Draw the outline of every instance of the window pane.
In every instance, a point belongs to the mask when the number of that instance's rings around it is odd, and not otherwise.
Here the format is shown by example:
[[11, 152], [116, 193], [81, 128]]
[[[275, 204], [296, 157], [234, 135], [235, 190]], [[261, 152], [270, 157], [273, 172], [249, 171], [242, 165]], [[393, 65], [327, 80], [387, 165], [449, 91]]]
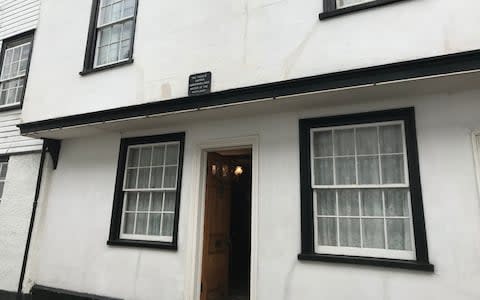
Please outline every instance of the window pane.
[[6, 177], [8, 166], [8, 164], [7, 163], [3, 163], [1, 166], [0, 175], [0, 179], [5, 179]]
[[381, 153], [403, 153], [403, 148], [402, 129], [401, 125], [393, 125], [389, 126], [380, 126], [380, 145]]
[[4, 105], [6, 103], [7, 95], [8, 91], [3, 89], [3, 83], [2, 86], [0, 97], [0, 105]]
[[384, 219], [362, 219], [363, 237], [363, 247], [368, 248], [380, 248], [385, 249], [384, 224]]
[[126, 187], [124, 187], [128, 189], [132, 189], [136, 188], [137, 176], [137, 169], [127, 169]]
[[334, 131], [334, 135], [335, 155], [354, 155], [355, 153], [354, 136], [354, 130], [352, 129], [348, 129], [344, 130], [336, 130]]
[[128, 161], [127, 166], [130, 167], [134, 167], [138, 166], [139, 158], [139, 149], [137, 148], [130, 148], [128, 152]]
[[3, 196], [4, 186], [5, 182], [0, 182], [0, 200]]
[[176, 186], [176, 179], [177, 167], [165, 167], [164, 187], [165, 188], [175, 188]]
[[108, 45], [111, 43], [111, 35], [112, 27], [107, 27], [105, 28], [100, 30], [98, 34], [99, 34], [100, 47]]
[[384, 184], [405, 183], [404, 164], [403, 155], [382, 155], [381, 159], [382, 169], [382, 178]]
[[362, 210], [362, 215], [365, 216], [383, 216], [383, 210], [382, 191], [380, 190], [363, 190], [362, 192], [361, 190]]
[[335, 191], [331, 190], [318, 190], [320, 191], [316, 191], [317, 195], [317, 214], [320, 215], [336, 215], [336, 195]]
[[315, 159], [314, 162], [314, 177], [315, 177], [314, 181], [316, 185], [333, 185], [334, 181], [333, 178], [333, 159]]
[[118, 20], [121, 19], [122, 15], [121, 16], [122, 6], [122, 2], [120, 1], [121, 2], [114, 3], [112, 7], [112, 21]]
[[163, 193], [161, 192], [153, 192], [152, 194], [152, 198], [151, 211], [162, 211], [163, 201]]
[[167, 214], [163, 214], [162, 223], [162, 236], [172, 236], [173, 234], [173, 228], [174, 218], [174, 214], [168, 213]]
[[123, 16], [121, 17], [130, 17], [134, 15], [135, 5], [135, 0], [126, 0], [124, 1], [124, 5]]
[[121, 42], [120, 51], [120, 57], [119, 59], [121, 60], [129, 58], [130, 54], [130, 41], [132, 40], [125, 40]]
[[147, 221], [148, 213], [138, 213], [137, 215], [135, 231], [135, 234], [144, 235], [146, 234], [147, 226]]
[[111, 44], [108, 49], [108, 61], [110, 62], [114, 62], [118, 60], [119, 54], [119, 43], [114, 43], [116, 44]]
[[337, 225], [336, 218], [324, 218], [320, 217], [319, 219], [318, 217], [318, 241], [319, 245], [328, 246], [337, 246]]
[[138, 193], [133, 192], [129, 192], [125, 194], [127, 195], [127, 197], [126, 202], [127, 200], [126, 206], [126, 210], [129, 211], [136, 211], [137, 201], [137, 195]]
[[129, 40], [132, 38], [133, 32], [133, 21], [128, 21], [124, 23], [123, 24], [123, 30], [121, 40]]
[[150, 187], [153, 188], [162, 188], [163, 171], [163, 167], [154, 167], [153, 169], [152, 167], [151, 178], [152, 176], [151, 181]]
[[393, 190], [386, 190], [384, 195], [385, 195], [386, 216], [410, 216], [409, 210], [408, 203], [408, 191], [400, 189], [395, 189]]
[[151, 165], [152, 147], [143, 147], [145, 148], [141, 148], [140, 161], [140, 166], [149, 166]]
[[14, 88], [8, 91], [6, 103], [9, 104], [15, 103], [16, 97], [16, 89]]
[[97, 65], [102, 65], [108, 63], [108, 46], [104, 46], [106, 47], [101, 47], [97, 50], [99, 51], [98, 54]]
[[31, 47], [31, 43], [27, 43], [29, 44], [22, 47], [22, 53], [20, 59], [29, 61], [28, 60], [30, 56]]
[[112, 27], [112, 32], [111, 39], [110, 43], [117, 43], [119, 42], [121, 38], [121, 34], [123, 26], [123, 24], [117, 24]]
[[344, 157], [340, 158], [335, 158], [336, 183], [337, 185], [342, 184], [354, 184], [356, 183], [356, 179], [355, 158], [353, 157]]
[[141, 192], [143, 193], [139, 193], [138, 206], [137, 211], [149, 211], [150, 193]]
[[411, 250], [410, 224], [410, 219], [387, 219], [387, 225], [388, 247], [389, 249], [400, 250]]
[[357, 154], [361, 155], [368, 154], [378, 154], [378, 142], [377, 127], [367, 127], [365, 128], [360, 128], [356, 129]]
[[379, 171], [379, 160], [378, 156], [357, 157], [358, 167], [358, 172], [359, 184], [380, 184]]
[[1, 77], [2, 79], [9, 78], [10, 73], [10, 69], [13, 57], [13, 49], [7, 49], [5, 52], [5, 57], [3, 61], [2, 73]]
[[360, 230], [360, 219], [356, 218], [340, 218], [339, 222], [340, 232], [340, 246], [351, 247], [361, 247]]
[[155, 146], [153, 149], [153, 158], [152, 165], [155, 166], [162, 166], [164, 163], [164, 158], [165, 146], [161, 145], [163, 146]]
[[[16, 47], [15, 49], [14, 47], [13, 57], [13, 61], [14, 63], [18, 63], [19, 59], [20, 61], [21, 51], [21, 47]], [[16, 73], [17, 68], [13, 68], [13, 69], [15, 73], [13, 74], [17, 74]]]
[[138, 184], [137, 188], [148, 188], [149, 184], [150, 170], [149, 168], [140, 168], [138, 171]]
[[167, 149], [166, 160], [165, 164], [168, 165], [175, 165], [178, 163], [178, 159], [179, 145], [177, 144], [169, 144], [168, 146], [167, 144]]
[[26, 72], [28, 61], [27, 59], [24, 59], [20, 61], [19, 70], [19, 75], [25, 75], [26, 73]]
[[156, 235], [156, 236], [160, 235], [161, 218], [161, 214], [159, 213], [151, 213], [149, 219], [149, 225], [148, 234], [151, 235]]
[[338, 203], [339, 215], [342, 216], [358, 216], [359, 214], [358, 190], [339, 190], [338, 193]]
[[319, 157], [332, 156], [333, 154], [333, 148], [332, 131], [323, 131], [319, 132], [314, 132], [313, 135], [313, 147], [314, 157]]
[[100, 24], [106, 24], [111, 22], [112, 18], [111, 14], [112, 12], [112, 8], [111, 6], [107, 6], [107, 7], [102, 8], [100, 14]]
[[126, 213], [124, 219], [124, 228], [123, 232], [126, 234], [133, 234], [134, 230], [135, 213]]
[[163, 211], [168, 212], [174, 212], [175, 208], [176, 193], [174, 192], [166, 192], [165, 195], [165, 201]]

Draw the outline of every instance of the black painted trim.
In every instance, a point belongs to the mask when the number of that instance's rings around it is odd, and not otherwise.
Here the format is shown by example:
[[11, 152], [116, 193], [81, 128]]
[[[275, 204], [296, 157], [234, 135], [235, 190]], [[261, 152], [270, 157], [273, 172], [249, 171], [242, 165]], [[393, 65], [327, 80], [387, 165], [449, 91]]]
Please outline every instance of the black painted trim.
[[302, 261], [315, 261], [331, 263], [338, 263], [351, 264], [394, 268], [414, 270], [429, 272], [434, 272], [434, 265], [427, 263], [419, 263], [415, 261], [398, 260], [394, 259], [372, 258], [367, 257], [351, 256], [334, 255], [322, 254], [299, 254], [298, 259]]
[[390, 4], [406, 0], [377, 0], [363, 3], [342, 8], [337, 9], [336, 0], [324, 0], [324, 12], [319, 14], [319, 20], [323, 20], [338, 16], [352, 13], [365, 10]]
[[37, 300], [55, 300], [59, 299], [80, 300], [122, 300], [119, 298], [114, 298], [84, 293], [55, 288], [38, 285], [34, 285], [31, 291], [32, 299]]
[[133, 26], [132, 41], [130, 47], [130, 55], [128, 60], [123, 61], [106, 65], [99, 67], [94, 67], [96, 46], [98, 30], [97, 29], [97, 24], [99, 15], [100, 7], [100, 0], [92, 0], [92, 4], [87, 40], [83, 69], [79, 74], [83, 76], [94, 73], [132, 64], [134, 62], [133, 58], [133, 54], [136, 31], [136, 27], [138, 10], [139, 0], [136, 0], [136, 4], [133, 19]]
[[[404, 121], [410, 188], [413, 225], [416, 255], [416, 261], [407, 261], [365, 257], [361, 259], [361, 264], [371, 263], [378, 266], [382, 261], [384, 266], [390, 266], [395, 263], [404, 262], [400, 267], [405, 268], [415, 265], [414, 269], [420, 266], [430, 266], [428, 255], [428, 250], [420, 176], [414, 108], [399, 109], [317, 118], [309, 119], [303, 119], [299, 121], [300, 167], [301, 195], [301, 250], [300, 259], [307, 259], [327, 261], [336, 261], [350, 263], [358, 258], [339, 255], [328, 255], [315, 253], [314, 237], [313, 192], [311, 185], [311, 148], [310, 131], [314, 128], [329, 127], [370, 123], [392, 121]], [[431, 265], [431, 269], [433, 272], [433, 265]]]
[[78, 73], [83, 76], [83, 75], [87, 75], [93, 73], [95, 73], [112, 69], [133, 64], [134, 61], [133, 58], [130, 58], [130, 59], [123, 61], [106, 65], [99, 67], [94, 68], [81, 71], [81, 72]]
[[93, 112], [26, 123], [18, 125], [22, 134], [27, 134], [47, 130], [123, 119], [127, 118], [196, 109], [219, 105], [232, 104], [304, 93], [351, 87], [432, 76], [480, 69], [480, 50], [471, 51], [414, 60], [390, 64], [332, 73], [259, 85], [220, 91], [204, 95], [185, 97]]
[[34, 200], [32, 205], [32, 209], [27, 237], [22, 264], [22, 266], [18, 285], [17, 294], [21, 296], [22, 292], [25, 275], [28, 259], [30, 247], [32, 235], [36, 217], [36, 213], [38, 204], [38, 200], [40, 195], [42, 181], [44, 168], [45, 159], [47, 150], [47, 146], [44, 141], [42, 148], [41, 156], [40, 161], [35, 191]]
[[116, 239], [112, 240], [108, 240], [106, 245], [113, 246], [138, 247], [143, 248], [161, 249], [172, 250], [177, 250], [177, 245], [172, 243], [162, 242], [153, 241], [135, 240]]
[[23, 90], [20, 99], [20, 103], [12, 105], [6, 106], [0, 106], [0, 112], [6, 111], [17, 110], [22, 108], [27, 87], [30, 67], [34, 45], [34, 41], [35, 29], [33, 29], [14, 36], [8, 38], [3, 40], [0, 54], [0, 70], [2, 70], [3, 66], [5, 52], [8, 47], [13, 43], [15, 43], [21, 40], [26, 40], [30, 41], [31, 45], [30, 52], [26, 68], [25, 81]]
[[0, 290], [0, 299], [3, 300], [32, 300], [31, 295], [27, 294], [18, 294], [15, 292]]
[[61, 140], [51, 139], [44, 139], [44, 144], [46, 145], [47, 149], [46, 151], [49, 152], [53, 162], [53, 168], [54, 170], [57, 169], [59, 158], [61, 146]]
[[[180, 210], [181, 188], [183, 168], [184, 153], [185, 133], [176, 133], [152, 136], [148, 136], [131, 138], [125, 138], [121, 140], [119, 154], [116, 179], [115, 191], [112, 212], [109, 239], [106, 245], [115, 246], [142, 247], [149, 248], [155, 248], [171, 250], [177, 250], [178, 238], [178, 229]], [[121, 224], [124, 195], [123, 190], [123, 184], [128, 147], [132, 145], [136, 145], [167, 142], [171, 142], [176, 141], [180, 142], [176, 197], [175, 208], [174, 224], [172, 242], [164, 242], [137, 240], [128, 240], [120, 238]]]
[[13, 105], [8, 106], [4, 106], [0, 107], [0, 112], [15, 110], [20, 110], [22, 107], [23, 98], [22, 98], [20, 103]]

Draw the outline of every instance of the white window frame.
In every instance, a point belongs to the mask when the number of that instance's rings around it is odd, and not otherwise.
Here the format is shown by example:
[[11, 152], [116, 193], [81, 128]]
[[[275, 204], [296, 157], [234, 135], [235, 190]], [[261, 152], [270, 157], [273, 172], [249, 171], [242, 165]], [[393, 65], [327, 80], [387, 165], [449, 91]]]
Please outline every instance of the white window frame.
[[[131, 53], [128, 58], [121, 59], [103, 64], [98, 64], [100, 41], [101, 35], [98, 33], [103, 29], [110, 26], [113, 28], [113, 25], [120, 24], [124, 24], [129, 21], [133, 21], [132, 27], [132, 31], [130, 39], [130, 50], [128, 51], [132, 52], [132, 48], [134, 36], [135, 26], [135, 19], [137, 7], [138, 0], [134, 0], [135, 2], [134, 11], [132, 16], [124, 17], [114, 21], [108, 23], [102, 24], [100, 17], [102, 14], [102, 9], [106, 6], [102, 6], [105, 0], [100, 0], [99, 2], [98, 13], [96, 23], [96, 29], [95, 27], [97, 37], [95, 43], [94, 51], [95, 51], [93, 68], [98, 68], [107, 66], [127, 61], [131, 59]], [[123, 33], [123, 25], [120, 34], [120, 40]], [[119, 44], [119, 52], [120, 54], [121, 48]], [[122, 7], [122, 16], [124, 7]], [[122, 39], [119, 43], [121, 44]], [[121, 2], [117, 1], [115, 2]]]
[[[171, 236], [165, 236], [159, 235], [159, 236], [148, 235], [149, 218], [151, 211], [145, 212], [148, 214], [147, 219], [147, 225], [146, 230], [147, 234], [143, 235], [137, 234], [128, 234], [124, 233], [124, 221], [126, 213], [127, 201], [127, 192], [145, 192], [149, 193], [154, 192], [163, 192], [162, 211], [157, 213], [165, 214], [163, 209], [165, 198], [165, 192], [177, 192], [178, 186], [177, 186], [180, 164], [180, 151], [181, 143], [178, 141], [174, 141], [170, 142], [164, 142], [144, 144], [132, 145], [128, 146], [127, 155], [125, 161], [125, 170], [122, 184], [123, 202], [120, 227], [120, 239], [136, 240], [143, 241], [172, 242], [174, 231]], [[131, 189], [125, 188], [127, 179], [128, 160], [131, 149], [158, 146], [159, 145], [165, 146], [164, 161], [166, 160], [167, 150], [168, 145], [178, 145], [179, 152], [177, 154], [177, 165], [161, 165], [164, 167], [162, 177], [164, 180], [165, 172], [165, 167], [171, 167], [175, 166], [177, 167], [175, 179], [175, 188], [157, 188]], [[138, 198], [137, 200], [137, 205], [135, 213], [134, 228], [135, 233], [136, 220], [136, 216], [138, 213]], [[172, 213], [175, 220], [176, 208], [174, 210]], [[161, 221], [161, 226], [163, 226], [163, 215]], [[151, 207], [151, 196], [149, 202]], [[137, 183], [139, 177], [137, 174]], [[151, 176], [149, 176], [149, 180], [151, 180]], [[163, 232], [160, 229], [160, 234]]]
[[334, 0], [336, 1], [336, 5], [337, 9], [341, 9], [354, 6], [360, 5], [365, 3], [372, 2], [377, 1], [375, 0], [363, 0], [362, 2], [350, 4], [344, 5], [342, 5], [343, 1], [344, 0]]
[[[21, 87], [23, 93], [25, 92], [27, 76], [31, 57], [32, 47], [32, 41], [30, 40], [26, 42], [9, 48], [7, 43], [5, 49], [1, 58], [0, 82], [0, 86], [1, 86], [9, 82], [14, 80], [23, 79], [23, 85], [16, 88], [15, 95], [16, 102], [0, 105], [0, 108], [8, 107], [12, 106], [16, 106], [22, 103], [22, 97], [18, 98], [19, 87]], [[5, 60], [8, 51], [13, 51], [18, 48], [22, 48], [28, 45], [30, 48], [30, 53], [27, 59], [26, 69], [24, 74], [11, 77], [3, 78], [3, 72], [5, 65]], [[22, 51], [20, 54], [20, 58], [22, 57]], [[23, 38], [19, 38], [20, 42]], [[7, 42], [8, 41], [3, 41], [4, 43]], [[13, 44], [16, 41], [12, 41]], [[0, 93], [2, 90], [0, 88]], [[19, 62], [22, 60], [20, 59]]]
[[[364, 123], [352, 125], [335, 126], [316, 128], [310, 129], [310, 144], [311, 184], [313, 190], [314, 234], [314, 248], [317, 254], [327, 254], [356, 256], [410, 260], [416, 260], [415, 243], [415, 239], [413, 227], [413, 217], [411, 203], [408, 162], [404, 121], [397, 121]], [[398, 189], [400, 188], [408, 191], [408, 207], [409, 211], [411, 250], [388, 250], [388, 236], [385, 232], [385, 245], [386, 249], [381, 249], [357, 247], [333, 246], [321, 246], [318, 242], [318, 219], [317, 196], [315, 191], [323, 189], [328, 190], [357, 189], [355, 190], [370, 189]], [[314, 133], [318, 132], [347, 129], [355, 129], [375, 126], [379, 127], [388, 125], [401, 125], [402, 131], [403, 153], [405, 184], [358, 184], [358, 169], [356, 166], [356, 184], [352, 185], [315, 185], [314, 152]], [[386, 232], [386, 219], [394, 219], [397, 217], [386, 217], [385, 210], [385, 200], [382, 196], [384, 213], [382, 217], [370, 217], [376, 219], [384, 219], [384, 229]], [[336, 218], [337, 224], [337, 243], [339, 232], [339, 216], [337, 210], [337, 215], [329, 217]], [[352, 216], [352, 218], [360, 218], [360, 234], [362, 237], [362, 224], [361, 220], [369, 217], [360, 216]], [[333, 178], [335, 183], [336, 178], [335, 173], [335, 159], [333, 159]], [[357, 167], [357, 155], [356, 144], [354, 141], [355, 149], [355, 164]], [[381, 183], [381, 159], [379, 159], [379, 174]], [[331, 157], [338, 157], [333, 152]], [[336, 208], [338, 209], [338, 196]], [[364, 155], [368, 157], [373, 155]], [[406, 217], [401, 219], [408, 219]], [[378, 155], [381, 155], [379, 151]]]

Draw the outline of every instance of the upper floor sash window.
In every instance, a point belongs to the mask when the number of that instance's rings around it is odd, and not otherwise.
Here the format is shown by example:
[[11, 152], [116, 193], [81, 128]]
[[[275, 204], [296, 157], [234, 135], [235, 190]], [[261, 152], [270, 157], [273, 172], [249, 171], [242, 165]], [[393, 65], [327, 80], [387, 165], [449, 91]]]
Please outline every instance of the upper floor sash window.
[[18, 37], [14, 37], [3, 42], [1, 57], [0, 91], [0, 108], [12, 106], [15, 107], [19, 106], [23, 100], [30, 61], [33, 38], [33, 34], [28, 34]]
[[133, 46], [137, 8], [138, 3], [137, 0], [93, 0], [92, 14], [84, 66], [84, 70], [82, 74], [90, 72], [94, 70], [99, 70], [122, 64], [132, 62]]

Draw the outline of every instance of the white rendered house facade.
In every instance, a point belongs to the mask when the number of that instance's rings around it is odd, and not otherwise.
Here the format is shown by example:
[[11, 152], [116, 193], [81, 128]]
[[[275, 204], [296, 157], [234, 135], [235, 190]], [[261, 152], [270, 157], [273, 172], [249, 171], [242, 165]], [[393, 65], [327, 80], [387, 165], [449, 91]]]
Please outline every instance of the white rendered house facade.
[[[480, 43], [476, 1], [463, 1], [462, 5], [445, 0], [405, 1], [350, 1], [310, 0], [302, 2], [259, 0], [176, 3], [148, 0], [42, 1], [27, 91], [19, 127], [24, 136], [47, 140], [51, 149], [45, 166], [23, 291], [43, 300], [54, 294], [74, 295], [80, 299], [102, 296], [117, 299], [229, 299], [234, 281], [223, 283], [220, 269], [235, 270], [236, 243], [233, 234], [225, 240], [219, 219], [233, 224], [241, 209], [215, 215], [212, 206], [216, 199], [233, 205], [243, 190], [248, 189], [248, 248], [248, 278], [246, 299], [404, 299], [478, 299], [480, 218], [478, 183], [478, 159]], [[214, 266], [210, 257], [227, 253], [228, 264]], [[193, 74], [202, 79], [200, 93], [194, 80], [188, 78]], [[249, 183], [234, 192], [248, 173]]]

